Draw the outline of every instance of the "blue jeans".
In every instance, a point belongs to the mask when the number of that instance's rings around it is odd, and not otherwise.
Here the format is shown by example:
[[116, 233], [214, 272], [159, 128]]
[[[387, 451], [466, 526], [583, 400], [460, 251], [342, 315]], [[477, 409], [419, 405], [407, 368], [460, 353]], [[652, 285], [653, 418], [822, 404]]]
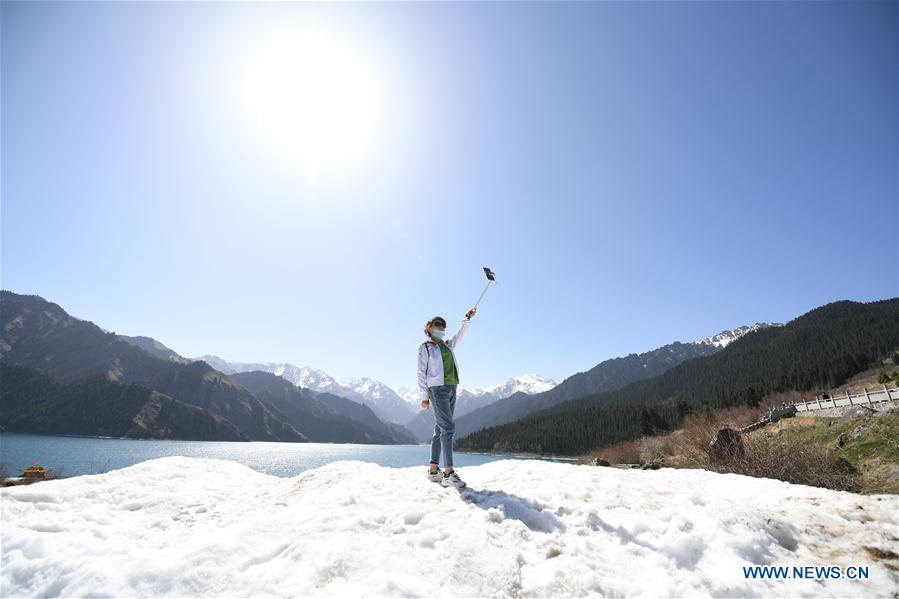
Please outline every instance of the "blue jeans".
[[452, 443], [455, 428], [453, 417], [456, 400], [456, 391], [457, 385], [441, 385], [429, 387], [430, 402], [433, 408], [436, 422], [431, 444], [431, 463], [438, 464], [442, 450], [444, 457], [444, 467], [453, 467]]

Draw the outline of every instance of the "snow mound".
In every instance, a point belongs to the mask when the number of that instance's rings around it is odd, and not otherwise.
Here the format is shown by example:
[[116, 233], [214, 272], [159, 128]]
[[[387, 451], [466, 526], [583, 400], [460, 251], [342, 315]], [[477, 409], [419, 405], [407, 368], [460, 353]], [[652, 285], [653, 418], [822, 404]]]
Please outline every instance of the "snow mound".
[[[899, 512], [899, 497], [883, 495], [861, 496], [768, 480], [690, 470], [636, 471], [536, 461], [503, 460], [458, 470], [470, 487], [462, 492], [426, 481], [425, 467], [390, 468], [359, 461], [338, 461], [291, 478], [268, 476], [228, 460], [164, 457], [111, 472], [3, 489], [0, 593], [4, 596], [405, 596], [795, 596], [888, 596], [899, 587], [899, 572], [871, 559], [863, 548], [895, 549]], [[750, 565], [870, 565], [869, 580], [745, 580], [741, 566]]]

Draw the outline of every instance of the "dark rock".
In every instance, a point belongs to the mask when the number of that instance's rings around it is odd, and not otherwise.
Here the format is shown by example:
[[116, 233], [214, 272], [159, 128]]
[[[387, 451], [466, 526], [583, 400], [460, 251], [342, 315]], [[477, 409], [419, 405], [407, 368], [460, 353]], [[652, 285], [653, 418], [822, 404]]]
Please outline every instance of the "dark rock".
[[602, 466], [607, 467], [611, 466], [610, 462], [602, 458], [597, 457], [593, 459], [590, 463], [590, 465], [595, 466]]
[[781, 419], [795, 417], [797, 413], [797, 408], [793, 405], [782, 402], [781, 406], [773, 408], [770, 410], [767, 417], [770, 422], [775, 423]]
[[741, 435], [738, 431], [728, 428], [723, 428], [716, 433], [709, 446], [709, 458], [712, 463], [720, 463], [729, 461], [735, 459], [741, 459], [745, 457], [745, 449]]

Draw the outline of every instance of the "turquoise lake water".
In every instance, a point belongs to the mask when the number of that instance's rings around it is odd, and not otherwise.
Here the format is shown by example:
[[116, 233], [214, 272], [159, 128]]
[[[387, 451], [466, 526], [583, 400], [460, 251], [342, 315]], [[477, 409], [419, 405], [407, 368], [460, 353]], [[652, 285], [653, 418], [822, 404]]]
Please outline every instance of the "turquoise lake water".
[[[18, 470], [38, 461], [45, 467], [59, 471], [62, 476], [70, 476], [101, 473], [129, 466], [153, 458], [178, 455], [183, 456], [234, 460], [260, 472], [286, 477], [338, 460], [360, 460], [392, 467], [427, 466], [430, 454], [430, 445], [384, 445], [305, 443], [179, 441], [37, 435], [14, 433], [0, 433], [0, 459], [10, 476], [19, 475]], [[505, 456], [454, 452], [454, 465], [459, 469], [500, 459], [530, 459]]]

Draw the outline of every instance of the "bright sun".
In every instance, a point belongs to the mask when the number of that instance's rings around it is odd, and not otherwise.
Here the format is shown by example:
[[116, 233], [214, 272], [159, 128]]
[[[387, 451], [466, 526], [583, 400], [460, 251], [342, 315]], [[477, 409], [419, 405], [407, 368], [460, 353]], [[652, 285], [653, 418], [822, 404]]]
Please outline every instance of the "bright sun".
[[290, 170], [314, 177], [331, 172], [361, 167], [372, 155], [384, 117], [385, 85], [374, 61], [348, 40], [313, 32], [293, 32], [259, 38], [248, 47], [243, 48], [231, 69], [227, 103], [230, 107], [230, 117], [265, 161], [273, 161]]

